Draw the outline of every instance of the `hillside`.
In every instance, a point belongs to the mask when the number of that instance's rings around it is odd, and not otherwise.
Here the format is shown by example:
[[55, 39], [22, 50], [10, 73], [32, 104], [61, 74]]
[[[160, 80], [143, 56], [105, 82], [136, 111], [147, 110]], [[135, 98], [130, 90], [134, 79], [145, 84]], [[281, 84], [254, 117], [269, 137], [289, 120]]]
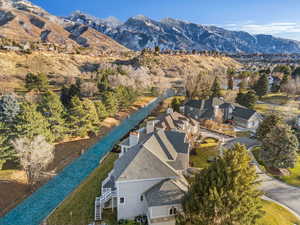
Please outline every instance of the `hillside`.
[[64, 49], [65, 52], [73, 52], [84, 51], [90, 54], [118, 53], [120, 52], [129, 51], [127, 49], [110, 38], [99, 32], [84, 25], [77, 25], [72, 22], [64, 20], [60, 18], [50, 14], [41, 8], [27, 1], [19, 0], [20, 1], [12, 0], [0, 0], [0, 30], [1, 38], [11, 39], [19, 43], [29, 42], [38, 45], [38, 49], [43, 43], [49, 43], [54, 44], [60, 48]]
[[110, 75], [110, 80], [114, 86], [120, 84], [139, 87], [150, 87], [155, 86], [168, 87], [177, 80], [181, 80], [189, 74], [193, 73], [197, 73], [204, 70], [217, 71], [219, 76], [224, 76], [227, 67], [239, 67], [239, 64], [231, 58], [194, 55], [151, 55], [140, 56], [136, 54], [129, 58], [103, 57], [97, 57], [85, 55], [35, 51], [30, 54], [21, 54], [9, 51], [0, 51], [0, 88], [7, 90], [12, 90], [23, 86], [25, 75], [29, 72], [37, 73], [41, 72], [49, 75], [49, 77], [56, 85], [60, 86], [66, 83], [73, 77], [80, 77], [86, 79], [93, 78], [100, 69], [111, 68], [115, 71], [123, 71], [122, 73], [116, 72]]
[[122, 23], [118, 20], [109, 18], [108, 20], [99, 19], [77, 11], [65, 19], [73, 21], [79, 24], [87, 25], [109, 36], [118, 42], [127, 47], [134, 50], [141, 50], [145, 48], [152, 48], [158, 45], [162, 49], [185, 50], [211, 50], [230, 53], [237, 53], [241, 52], [248, 53], [300, 53], [300, 42], [286, 39], [279, 38], [269, 35], [252, 35], [246, 32], [240, 31], [230, 31], [219, 27], [202, 25], [184, 21], [168, 18], [158, 21], [152, 19], [141, 15], [129, 18], [126, 22]]

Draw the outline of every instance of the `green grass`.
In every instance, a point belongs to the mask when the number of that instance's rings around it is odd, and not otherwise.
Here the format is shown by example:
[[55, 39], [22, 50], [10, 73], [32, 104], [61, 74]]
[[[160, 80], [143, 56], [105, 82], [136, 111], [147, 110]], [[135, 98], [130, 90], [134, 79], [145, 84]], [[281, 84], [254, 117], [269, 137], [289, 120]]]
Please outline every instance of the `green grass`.
[[267, 201], [263, 201], [263, 210], [267, 213], [258, 221], [257, 225], [291, 225], [298, 224], [300, 225], [300, 221], [291, 213], [287, 210], [279, 205], [276, 204], [272, 202]]
[[289, 97], [281, 93], [277, 93], [273, 94], [270, 94], [263, 97], [262, 100], [263, 101], [267, 103], [274, 104], [283, 105], [287, 104], [290, 99]]
[[[288, 176], [275, 176], [275, 178], [280, 180], [286, 183], [291, 185], [300, 187], [300, 156], [299, 154], [298, 159], [295, 168], [289, 169], [290, 173], [290, 175]], [[264, 171], [266, 171], [264, 163], [260, 158], [259, 155], [259, 153], [261, 149], [260, 147], [257, 147], [253, 149], [252, 152], [255, 158], [260, 165]], [[268, 175], [272, 176], [272, 174], [268, 173]]]
[[[214, 146], [204, 147], [202, 147], [202, 146], [196, 149], [196, 155], [192, 155], [190, 156], [190, 160], [192, 167], [201, 168], [205, 168], [209, 166], [210, 164], [207, 160], [214, 157], [218, 156], [219, 152], [215, 144]], [[205, 144], [208, 145], [210, 144]]]
[[279, 179], [286, 183], [291, 185], [298, 186], [300, 187], [300, 156], [298, 156], [297, 164], [296, 164], [295, 168], [291, 169], [289, 169], [289, 170], [291, 174], [288, 176], [279, 177], [281, 178]]
[[[96, 168], [92, 174], [90, 174], [88, 178], [67, 198], [50, 216], [47, 221], [47, 224], [52, 225], [78, 225], [87, 224], [94, 220], [94, 202], [96, 197], [100, 195], [100, 185], [103, 180], [107, 177], [108, 173], [112, 170], [114, 163], [118, 156], [117, 154], [113, 153], [109, 153], [107, 157], [103, 161], [98, 168]], [[112, 216], [108, 216], [107, 223], [112, 220]]]

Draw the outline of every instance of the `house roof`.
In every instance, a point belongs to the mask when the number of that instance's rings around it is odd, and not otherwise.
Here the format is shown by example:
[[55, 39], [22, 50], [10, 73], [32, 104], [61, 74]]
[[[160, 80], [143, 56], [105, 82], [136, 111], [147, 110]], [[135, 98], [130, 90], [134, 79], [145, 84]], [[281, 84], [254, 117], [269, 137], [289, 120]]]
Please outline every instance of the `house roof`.
[[129, 180], [150, 179], [154, 178], [173, 177], [178, 176], [175, 170], [162, 161], [150, 151], [143, 147], [139, 148], [130, 149], [130, 150], [119, 159], [117, 161], [115, 164], [114, 171], [113, 175], [116, 180]]
[[158, 123], [158, 127], [164, 128], [175, 129], [180, 129], [184, 123], [185, 121], [192, 125], [193, 126], [195, 126], [197, 123], [194, 119], [187, 117], [175, 111], [169, 114], [165, 114], [159, 117], [160, 122]]
[[[186, 167], [188, 157], [181, 156], [188, 154], [189, 145], [185, 141], [185, 133], [174, 131], [167, 131], [159, 130], [159, 131], [150, 135], [143, 141], [139, 144], [131, 148], [120, 158], [115, 163], [113, 175], [116, 180], [123, 180], [144, 179], [179, 176], [176, 171]], [[169, 163], [170, 160], [173, 163]]]
[[235, 107], [233, 111], [233, 116], [239, 117], [247, 120], [251, 118], [256, 112], [255, 110], [247, 109], [249, 108], [239, 107]]
[[222, 99], [214, 97], [215, 98], [210, 98], [206, 100], [190, 100], [184, 105], [187, 106], [199, 109], [207, 109], [212, 108], [217, 105], [220, 105], [225, 102]]
[[179, 184], [180, 180], [179, 182], [173, 179], [166, 179], [156, 185], [155, 185], [147, 191], [145, 192], [145, 196], [149, 207], [168, 205], [180, 204], [184, 195], [187, 190], [187, 186], [184, 184]]

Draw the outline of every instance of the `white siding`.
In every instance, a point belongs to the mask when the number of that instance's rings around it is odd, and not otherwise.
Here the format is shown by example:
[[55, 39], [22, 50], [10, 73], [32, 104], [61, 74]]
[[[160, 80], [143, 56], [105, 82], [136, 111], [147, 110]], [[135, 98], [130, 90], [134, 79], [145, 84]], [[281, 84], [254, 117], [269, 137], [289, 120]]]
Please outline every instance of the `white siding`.
[[[145, 196], [143, 201], [142, 202], [140, 198], [143, 193], [148, 190], [156, 184], [163, 180], [164, 179], [157, 179], [153, 180], [142, 180], [138, 181], [120, 182], [116, 182], [116, 184], [118, 192], [118, 220], [123, 219], [134, 219], [136, 216], [141, 215], [146, 215], [147, 211], [147, 206]], [[121, 205], [120, 200], [121, 196], [125, 198], [125, 202]]]
[[176, 207], [178, 212], [182, 210], [182, 206], [179, 204], [176, 205], [171, 205], [161, 206], [153, 207], [149, 207], [149, 217], [152, 219], [164, 217], [166, 217], [170, 216], [169, 212], [172, 207]]

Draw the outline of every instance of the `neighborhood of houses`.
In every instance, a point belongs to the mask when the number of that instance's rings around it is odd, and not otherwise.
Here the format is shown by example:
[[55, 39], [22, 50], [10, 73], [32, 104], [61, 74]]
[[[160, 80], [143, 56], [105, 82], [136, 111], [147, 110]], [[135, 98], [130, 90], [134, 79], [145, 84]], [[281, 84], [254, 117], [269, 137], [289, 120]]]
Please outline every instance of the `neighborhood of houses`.
[[189, 160], [193, 142], [202, 136], [201, 130], [203, 130], [200, 124], [204, 120], [211, 120], [223, 123], [230, 123], [240, 129], [251, 130], [255, 130], [263, 117], [257, 112], [235, 104], [228, 103], [219, 98], [211, 98], [207, 100], [191, 100], [184, 103], [177, 112], [170, 108], [162, 115], [151, 121], [147, 121], [145, 126], [137, 130], [130, 133], [128, 137], [119, 144], [121, 148], [119, 155], [119, 159], [115, 162], [113, 169], [102, 183], [101, 188], [101, 196], [97, 197], [95, 201], [95, 220], [98, 221], [102, 219], [104, 209], [116, 210], [118, 220], [131, 220], [148, 221], [148, 224], [163, 225], [175, 225], [175, 215], [182, 210], [181, 202], [184, 195], [187, 192], [189, 184], [186, 178], [191, 172], [190, 164]]

